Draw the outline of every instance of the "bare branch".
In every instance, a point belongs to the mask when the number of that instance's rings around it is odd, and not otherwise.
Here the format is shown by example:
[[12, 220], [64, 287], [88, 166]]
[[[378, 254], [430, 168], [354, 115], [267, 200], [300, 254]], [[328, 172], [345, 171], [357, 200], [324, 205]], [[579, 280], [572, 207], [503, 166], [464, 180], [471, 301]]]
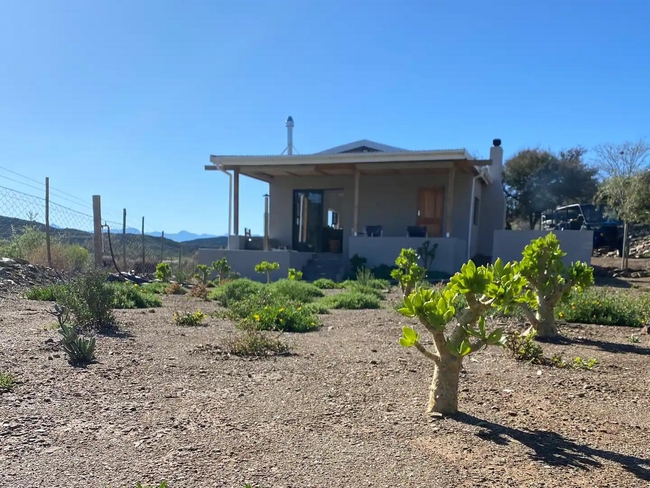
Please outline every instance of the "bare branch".
[[630, 177], [635, 176], [646, 169], [650, 163], [650, 144], [644, 139], [640, 139], [635, 142], [627, 141], [621, 144], [613, 144], [609, 143], [596, 146], [594, 150], [598, 167], [605, 177]]
[[424, 356], [433, 361], [437, 364], [440, 362], [440, 356], [437, 354], [426, 349], [421, 343], [417, 342], [415, 342], [414, 346], [415, 346], [417, 350], [421, 352]]

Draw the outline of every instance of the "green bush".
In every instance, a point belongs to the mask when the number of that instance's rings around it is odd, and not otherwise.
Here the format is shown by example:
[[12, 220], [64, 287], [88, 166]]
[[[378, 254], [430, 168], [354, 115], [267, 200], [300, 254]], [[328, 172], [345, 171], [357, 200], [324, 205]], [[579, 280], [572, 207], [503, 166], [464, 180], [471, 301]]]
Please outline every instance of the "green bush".
[[12, 389], [15, 385], [15, 383], [16, 383], [14, 379], [10, 374], [6, 373], [0, 372], [0, 392], [4, 391], [8, 391]]
[[194, 312], [187, 312], [183, 313], [176, 311], [173, 315], [173, 319], [176, 325], [192, 327], [201, 325], [206, 316], [201, 310]]
[[63, 287], [61, 294], [57, 297], [57, 301], [69, 310], [78, 326], [94, 326], [104, 328], [113, 325], [115, 321], [112, 310], [116, 297], [116, 287], [107, 281], [108, 274], [100, 270], [92, 269], [72, 280]]
[[299, 271], [294, 268], [289, 268], [288, 271], [287, 279], [292, 280], [302, 280], [303, 276], [303, 272]]
[[247, 317], [243, 319], [243, 324], [252, 324], [259, 330], [281, 331], [288, 332], [308, 332], [320, 326], [320, 320], [308, 309], [303, 308], [301, 304], [290, 303], [280, 304], [276, 302], [253, 310]]
[[349, 292], [353, 292], [359, 294], [370, 295], [380, 300], [385, 300], [385, 294], [381, 291], [382, 289], [374, 287], [369, 284], [362, 284], [356, 281], [350, 281], [345, 283], [345, 287]]
[[376, 296], [356, 291], [349, 291], [329, 296], [321, 301], [326, 306], [335, 309], [348, 309], [352, 310], [365, 309], [377, 309], [381, 307], [380, 301]]
[[169, 282], [172, 274], [171, 268], [169, 263], [162, 262], [162, 263], [157, 264], [155, 274], [155, 278], [163, 282]]
[[47, 301], [57, 301], [63, 290], [63, 285], [48, 285], [46, 286], [38, 287], [34, 287], [30, 289], [25, 292], [25, 297], [30, 300]]
[[114, 295], [113, 308], [118, 309], [133, 309], [161, 307], [163, 303], [159, 297], [145, 291], [141, 286], [127, 282], [123, 283], [112, 283], [114, 290]]
[[572, 294], [569, 299], [559, 304], [556, 310], [557, 317], [571, 323], [577, 323], [639, 327], [650, 322], [650, 294], [634, 294], [627, 291], [617, 291], [606, 288], [602, 289], [588, 289], [581, 292]]
[[312, 284], [301, 281], [286, 279], [282, 279], [268, 285], [267, 285], [270, 290], [277, 294], [292, 300], [303, 303], [307, 303], [312, 301], [316, 298], [322, 297], [324, 294], [320, 289]]
[[61, 347], [68, 357], [69, 364], [78, 365], [88, 364], [94, 361], [95, 357], [95, 352], [96, 342], [94, 337], [88, 338], [79, 335], [74, 327], [61, 323], [59, 330], [61, 337]]
[[209, 297], [213, 300], [217, 301], [221, 306], [228, 307], [232, 303], [240, 301], [257, 293], [263, 288], [263, 284], [248, 279], [242, 278], [227, 283], [213, 290]]
[[276, 355], [283, 355], [289, 353], [291, 346], [280, 339], [281, 334], [276, 334], [266, 331], [262, 331], [251, 324], [244, 324], [241, 331], [233, 336], [226, 338], [222, 343], [224, 352], [237, 356], [256, 357], [266, 357]]
[[330, 311], [326, 304], [321, 301], [313, 301], [315, 302], [308, 303], [303, 305], [303, 308], [311, 313], [318, 315], [322, 315], [329, 314]]
[[343, 287], [342, 285], [330, 279], [325, 278], [322, 278], [315, 280], [312, 284], [318, 288], [321, 289], [338, 289]]
[[64, 269], [74, 273], [83, 271], [88, 265], [90, 261], [90, 254], [87, 249], [77, 244], [61, 246], [65, 262]]

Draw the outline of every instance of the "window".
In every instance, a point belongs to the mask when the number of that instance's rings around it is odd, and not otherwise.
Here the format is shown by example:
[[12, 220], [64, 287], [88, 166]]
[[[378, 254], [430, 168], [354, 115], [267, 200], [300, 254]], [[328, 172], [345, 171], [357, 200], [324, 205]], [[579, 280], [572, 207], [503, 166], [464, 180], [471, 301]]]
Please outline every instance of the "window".
[[479, 219], [480, 199], [477, 197], [474, 198], [473, 220], [473, 225], [478, 225], [479, 221]]

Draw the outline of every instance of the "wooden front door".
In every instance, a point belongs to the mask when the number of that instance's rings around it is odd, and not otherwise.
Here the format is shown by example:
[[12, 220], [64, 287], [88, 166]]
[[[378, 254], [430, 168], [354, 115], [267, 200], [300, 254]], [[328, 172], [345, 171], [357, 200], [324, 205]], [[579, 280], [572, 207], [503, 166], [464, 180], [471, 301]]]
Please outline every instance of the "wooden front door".
[[426, 226], [428, 237], [442, 237], [444, 208], [444, 188], [418, 188], [417, 209], [417, 218], [416, 225], [421, 226]]

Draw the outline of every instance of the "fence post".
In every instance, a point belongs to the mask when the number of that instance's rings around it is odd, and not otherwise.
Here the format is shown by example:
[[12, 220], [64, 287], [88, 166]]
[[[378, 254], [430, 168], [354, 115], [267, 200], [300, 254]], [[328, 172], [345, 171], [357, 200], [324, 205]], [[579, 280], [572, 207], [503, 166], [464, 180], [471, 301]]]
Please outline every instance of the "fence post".
[[164, 231], [162, 231], [161, 236], [161, 247], [160, 262], [162, 263], [164, 259], [164, 234], [165, 236]]
[[127, 212], [125, 208], [123, 210], [123, 217], [122, 240], [122, 251], [123, 271], [128, 272], [127, 268], [126, 245], [126, 230]]
[[46, 248], [48, 267], [52, 268], [51, 245], [50, 225], [49, 218], [50, 203], [49, 186], [49, 177], [45, 177], [45, 221], [46, 243]]
[[145, 273], [146, 260], [145, 243], [145, 218], [143, 215], [142, 220], [142, 257], [143, 273]]
[[95, 266], [100, 267], [102, 266], [103, 258], [103, 250], [102, 252], [103, 243], [101, 221], [101, 199], [100, 195], [93, 195], [92, 199], [93, 203], [94, 236], [93, 242], [94, 246]]

